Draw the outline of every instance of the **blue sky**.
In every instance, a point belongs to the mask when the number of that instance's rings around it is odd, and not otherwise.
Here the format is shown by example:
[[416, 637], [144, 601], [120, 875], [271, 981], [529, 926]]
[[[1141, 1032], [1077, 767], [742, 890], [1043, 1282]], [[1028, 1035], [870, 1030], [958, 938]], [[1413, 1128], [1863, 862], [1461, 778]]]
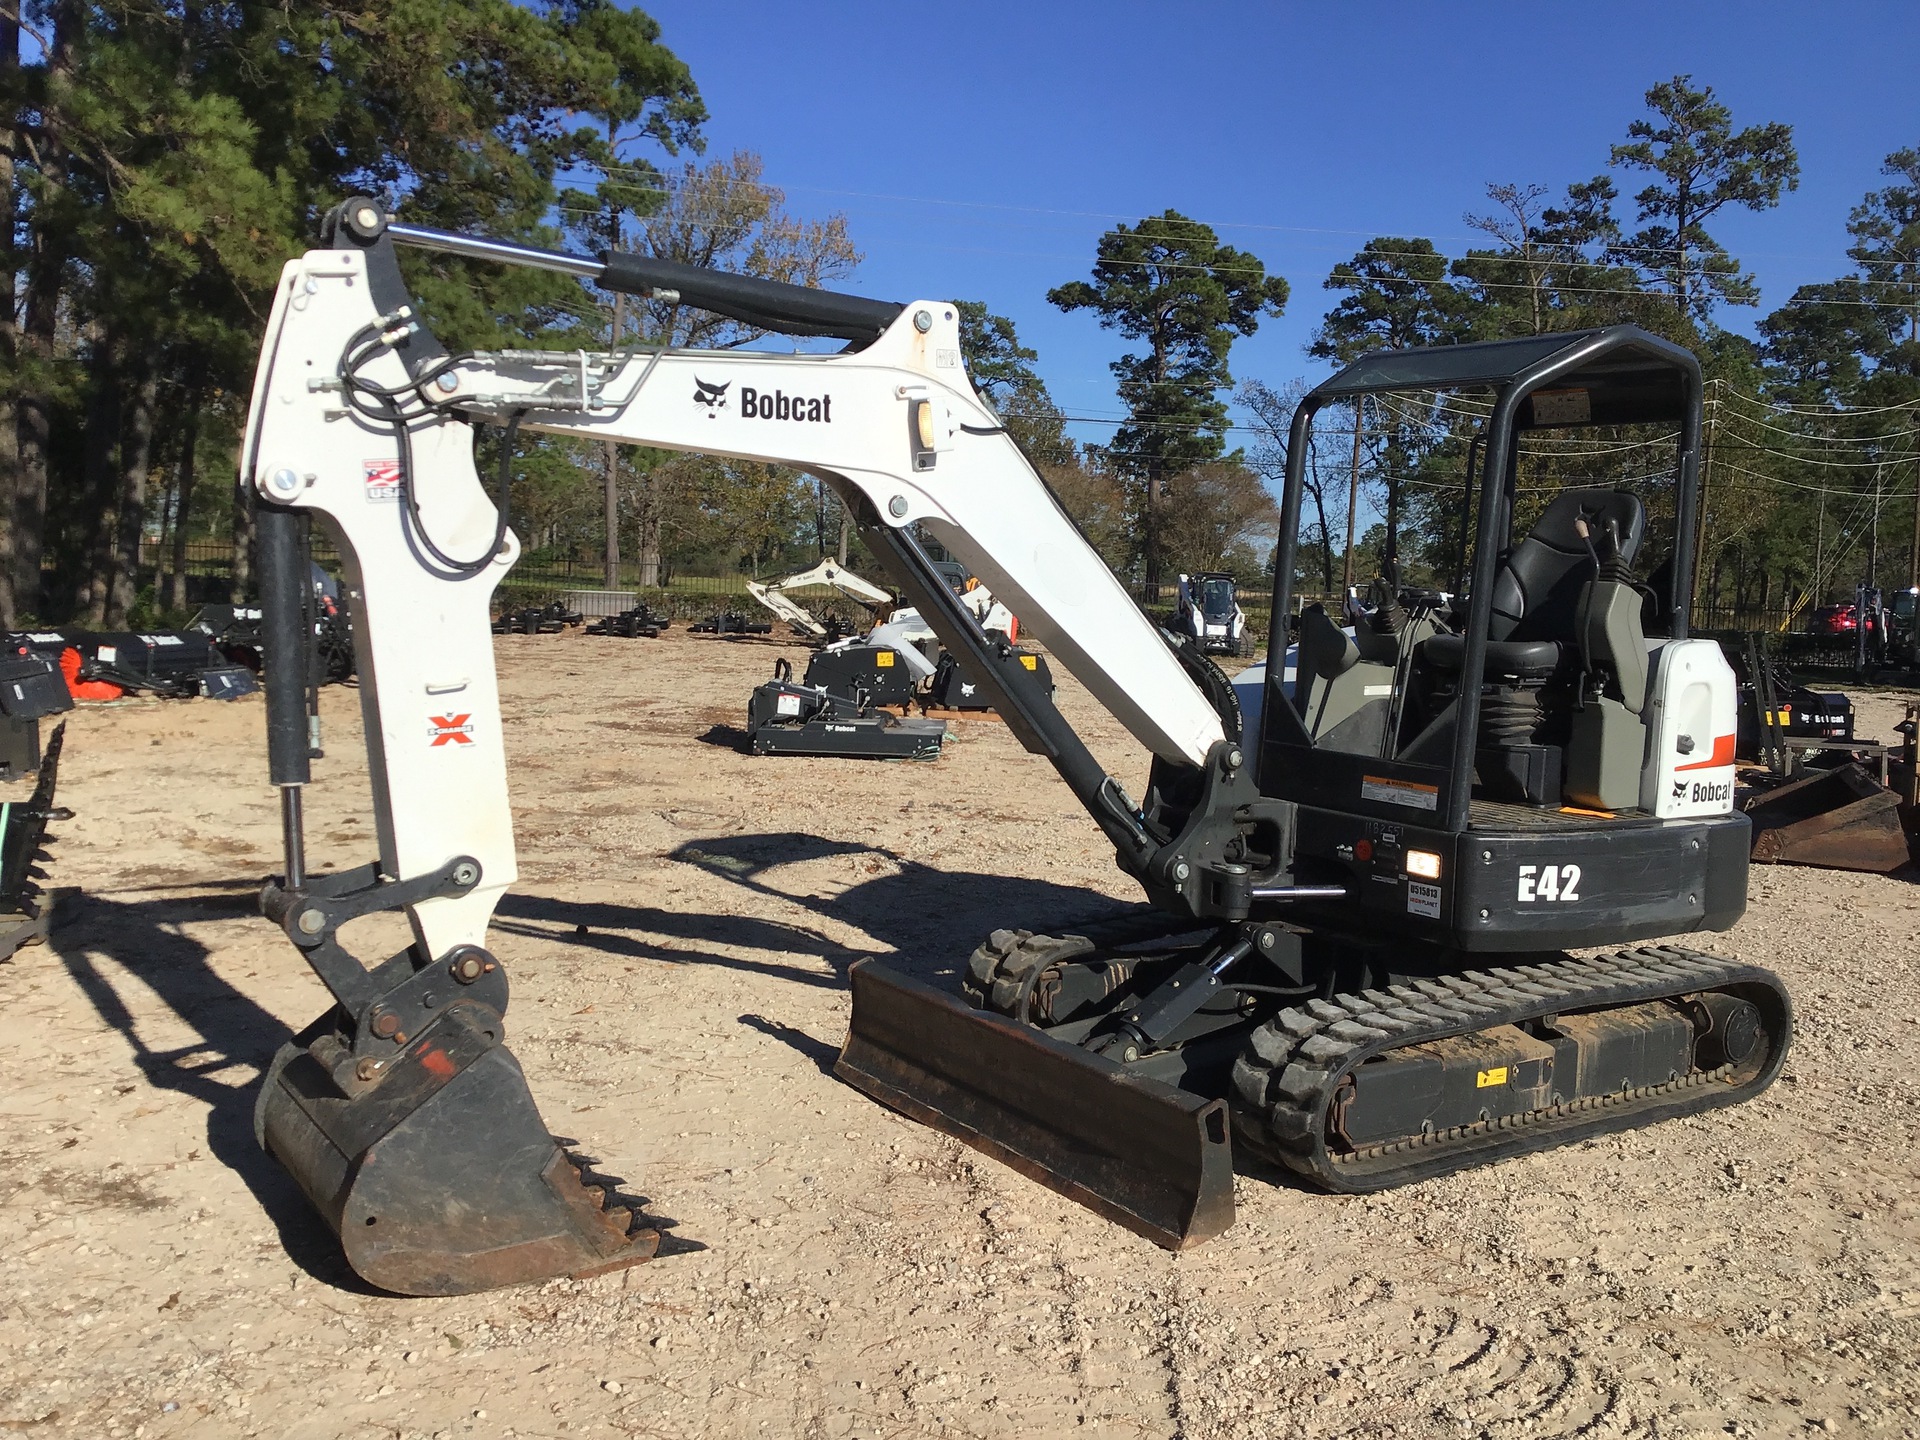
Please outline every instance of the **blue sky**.
[[[1288, 312], [1234, 349], [1234, 375], [1273, 383], [1321, 371], [1303, 350], [1332, 296], [1320, 287], [1329, 269], [1375, 234], [1427, 236], [1453, 254], [1469, 243], [1462, 212], [1484, 209], [1487, 181], [1541, 182], [1555, 190], [1600, 172], [1653, 82], [1684, 72], [1714, 87], [1740, 125], [1779, 120], [1793, 125], [1804, 179], [1776, 211], [1722, 217], [1714, 232], [1760, 279], [1760, 309], [1722, 311], [1722, 323], [1744, 331], [1797, 286], [1844, 272], [1845, 220], [1891, 150], [1920, 143], [1920, 7], [1907, 4], [1416, 4], [897, 4], [651, 0], [666, 42], [689, 63], [709, 105], [708, 156], [753, 148], [799, 215], [842, 211], [866, 259], [848, 288], [886, 299], [974, 297], [1014, 319], [1058, 401], [1073, 415], [1117, 415], [1107, 364], [1123, 343], [1086, 314], [1064, 315], [1045, 302], [1047, 288], [1087, 274], [1100, 233], [1170, 206], [1209, 223], [1293, 284]], [[1080, 424], [1075, 438], [1105, 439], [1105, 428]], [[1642, 182], [1623, 173], [1618, 186], [1629, 197]]]

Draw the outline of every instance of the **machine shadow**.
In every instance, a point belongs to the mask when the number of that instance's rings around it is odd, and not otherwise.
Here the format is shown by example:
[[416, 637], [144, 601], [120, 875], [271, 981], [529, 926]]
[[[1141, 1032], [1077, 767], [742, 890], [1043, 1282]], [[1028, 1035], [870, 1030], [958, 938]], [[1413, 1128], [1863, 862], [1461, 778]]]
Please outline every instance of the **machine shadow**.
[[[115, 901], [91, 894], [75, 897], [70, 920], [55, 930], [48, 945], [103, 1020], [120, 1033], [149, 1084], [193, 1098], [207, 1108], [206, 1137], [210, 1155], [240, 1177], [275, 1228], [285, 1252], [306, 1274], [338, 1289], [369, 1295], [385, 1294], [353, 1273], [334, 1239], [292, 1179], [254, 1139], [252, 1111], [258, 1082], [233, 1083], [215, 1077], [235, 1066], [250, 1066], [263, 1074], [279, 1046], [292, 1036], [287, 1026], [214, 972], [207, 947], [181, 931], [186, 924], [256, 914], [256, 881], [232, 887], [217, 884], [204, 893], [141, 901]], [[154, 1049], [141, 1037], [137, 1021], [115, 989], [101, 961], [109, 961], [150, 988], [175, 1015], [199, 1032], [201, 1041], [167, 1050]]]
[[[670, 853], [670, 859], [700, 868], [756, 894], [803, 906], [828, 919], [858, 928], [895, 953], [885, 956], [888, 966], [922, 979], [951, 978], [980, 943], [997, 928], [1053, 931], [1103, 927], [1143, 912], [1145, 905], [1117, 900], [1096, 890], [1022, 876], [943, 870], [900, 856], [882, 846], [790, 832], [719, 837], [685, 844]], [[892, 869], [831, 896], [794, 893], [769, 882], [771, 872], [788, 865], [824, 859], [867, 856]]]
[[[1003, 928], [1050, 930], [1098, 927], [1135, 916], [1145, 909], [1089, 889], [1029, 878], [943, 870], [899, 857], [883, 847], [792, 832], [725, 836], [689, 842], [670, 852], [669, 859], [698, 867], [757, 896], [804, 907], [824, 919], [857, 928], [874, 939], [889, 966], [922, 979], [951, 978], [992, 930]], [[497, 927], [507, 933], [584, 945], [610, 954], [681, 964], [700, 964], [761, 974], [816, 987], [840, 988], [852, 963], [876, 951], [850, 948], [809, 927], [737, 913], [706, 914], [511, 893], [499, 905]], [[781, 867], [823, 859], [868, 856], [892, 870], [832, 895], [818, 896], [781, 889], [766, 877]], [[659, 940], [808, 955], [828, 964], [833, 977], [808, 968], [722, 955], [714, 950], [669, 948]]]

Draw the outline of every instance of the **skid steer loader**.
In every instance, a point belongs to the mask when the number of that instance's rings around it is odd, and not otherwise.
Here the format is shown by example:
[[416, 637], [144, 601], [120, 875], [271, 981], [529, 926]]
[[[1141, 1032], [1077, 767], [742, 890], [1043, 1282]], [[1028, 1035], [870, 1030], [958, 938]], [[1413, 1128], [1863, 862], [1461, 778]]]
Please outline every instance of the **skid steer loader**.
[[[1126, 932], [1049, 936], [1007, 926], [978, 948], [958, 993], [931, 988], [869, 961], [853, 970], [851, 1030], [836, 1070], [849, 1082], [1168, 1246], [1194, 1243], [1230, 1223], [1235, 1142], [1334, 1190], [1369, 1190], [1750, 1098], [1777, 1074], [1789, 1044], [1790, 1002], [1772, 974], [1669, 942], [1585, 959], [1564, 952], [1727, 927], [1745, 907], [1748, 823], [1732, 809], [1733, 681], [1716, 646], [1686, 636], [1702, 386], [1693, 356], [1633, 327], [1365, 357], [1309, 394], [1294, 419], [1272, 614], [1291, 612], [1304, 458], [1317, 411], [1371, 392], [1473, 390], [1488, 397], [1479, 494], [1462, 500], [1463, 603], [1387, 603], [1351, 636], [1315, 608], [1303, 614], [1294, 684], [1284, 684], [1285, 626], [1273, 625], [1258, 733], [1245, 733], [1231, 685], [1195, 647], [1156, 628], [1079, 533], [966, 378], [952, 304], [877, 302], [616, 253], [599, 260], [405, 225], [366, 198], [333, 211], [319, 248], [287, 264], [262, 346], [241, 467], [257, 494], [268, 646], [300, 637], [308, 523], [318, 518], [345, 565], [381, 853], [357, 871], [309, 874], [302, 817], [313, 734], [304, 686], [269, 684], [269, 777], [280, 790], [286, 866], [262, 900], [337, 1003], [277, 1056], [259, 1092], [256, 1130], [333, 1227], [358, 1272], [387, 1289], [433, 1295], [633, 1264], [657, 1237], [590, 1183], [546, 1128], [505, 1041], [506, 971], [485, 945], [491, 909], [516, 876], [488, 606], [520, 545], [473, 467], [474, 426], [528, 430], [791, 464], [832, 485], [895, 584], [984, 689], [1021, 744], [1051, 761], [1149, 902]], [[396, 261], [396, 243], [559, 271], [626, 293], [661, 294], [772, 331], [844, 340], [833, 354], [681, 351], [445, 353], [414, 308]], [[1568, 491], [1523, 524], [1515, 481], [1522, 439], [1533, 429], [1644, 422], [1677, 428], [1673, 473], [1647, 497], [1611, 485]], [[1006, 637], [991, 636], [947, 584], [922, 535], [964, 563], [1154, 756], [1146, 793], [1134, 799], [1092, 755]], [[392, 908], [409, 914], [414, 942], [371, 967], [339, 943], [346, 921]]]

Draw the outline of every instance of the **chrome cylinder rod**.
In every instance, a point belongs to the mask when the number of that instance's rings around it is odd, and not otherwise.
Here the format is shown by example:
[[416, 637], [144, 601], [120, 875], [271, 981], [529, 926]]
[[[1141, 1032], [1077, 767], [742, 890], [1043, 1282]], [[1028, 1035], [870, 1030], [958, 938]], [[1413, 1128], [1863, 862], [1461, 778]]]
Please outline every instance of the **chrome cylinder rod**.
[[590, 257], [541, 249], [512, 242], [399, 223], [389, 223], [385, 231], [396, 243], [468, 257], [567, 273], [593, 280], [597, 279], [605, 268], [603, 262]]

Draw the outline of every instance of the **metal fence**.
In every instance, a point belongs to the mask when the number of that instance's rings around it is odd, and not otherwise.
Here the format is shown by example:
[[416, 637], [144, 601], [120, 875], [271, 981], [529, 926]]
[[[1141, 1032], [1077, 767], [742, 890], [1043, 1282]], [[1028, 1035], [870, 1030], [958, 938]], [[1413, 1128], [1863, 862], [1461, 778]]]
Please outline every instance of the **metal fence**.
[[[638, 600], [678, 618], [702, 618], [718, 609], [735, 608], [753, 603], [746, 589], [747, 576], [741, 574], [687, 575], [670, 571], [664, 584], [640, 587], [638, 565], [623, 564], [620, 590], [636, 593]], [[568, 591], [605, 589], [605, 567], [599, 562], [535, 554], [519, 561], [499, 588], [502, 606], [542, 604]], [[187, 577], [186, 592], [189, 604], [224, 601], [231, 592], [234, 571], [232, 546], [226, 541], [189, 541], [183, 550], [181, 572]], [[173, 570], [173, 546], [143, 539], [141, 556], [144, 583], [154, 583], [161, 572]], [[337, 573], [340, 558], [318, 533], [313, 538], [313, 556], [322, 567]]]

